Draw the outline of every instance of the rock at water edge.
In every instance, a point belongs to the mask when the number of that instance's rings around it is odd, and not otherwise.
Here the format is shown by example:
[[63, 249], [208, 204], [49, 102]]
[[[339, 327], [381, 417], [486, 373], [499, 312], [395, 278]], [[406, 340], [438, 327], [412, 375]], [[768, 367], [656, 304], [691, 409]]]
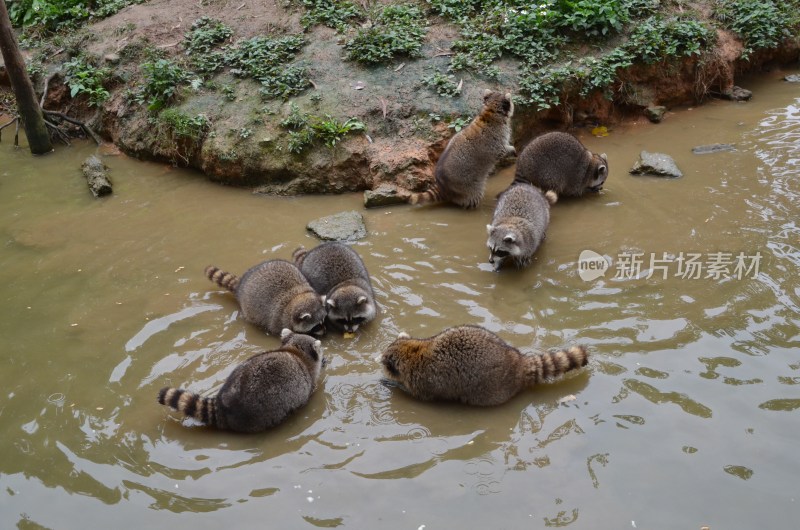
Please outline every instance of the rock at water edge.
[[307, 229], [322, 240], [329, 241], [353, 241], [364, 238], [367, 234], [363, 217], [358, 211], [347, 211], [314, 220], [308, 223]]
[[684, 175], [670, 156], [662, 153], [652, 153], [645, 151], [641, 151], [639, 160], [634, 165], [630, 171], [631, 174], [638, 175], [650, 175], [674, 178], [682, 177]]

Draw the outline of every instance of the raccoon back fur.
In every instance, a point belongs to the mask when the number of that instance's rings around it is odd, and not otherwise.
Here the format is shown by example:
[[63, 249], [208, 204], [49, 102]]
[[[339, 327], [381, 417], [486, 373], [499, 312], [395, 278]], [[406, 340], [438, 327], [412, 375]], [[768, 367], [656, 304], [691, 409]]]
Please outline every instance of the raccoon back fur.
[[401, 388], [416, 398], [423, 400], [455, 401], [471, 405], [487, 406], [502, 404], [526, 388], [555, 378], [569, 371], [585, 366], [588, 361], [588, 353], [583, 346], [574, 346], [564, 350], [534, 355], [524, 355], [493, 333], [479, 326], [459, 326], [449, 328], [430, 338], [414, 339], [403, 333], [379, 356], [386, 379], [384, 384]]
[[310, 250], [300, 247], [292, 254], [297, 266], [318, 294], [325, 295], [326, 299], [327, 319], [334, 327], [347, 332], [355, 332], [361, 324], [368, 322], [376, 316], [376, 305], [368, 271], [358, 253], [348, 245], [340, 242], [325, 242]]
[[515, 183], [505, 190], [500, 196], [493, 215], [492, 223], [487, 225], [488, 237], [486, 245], [490, 250], [489, 263], [494, 265], [495, 271], [499, 270], [508, 258], [518, 267], [527, 267], [533, 255], [544, 240], [550, 217], [550, 205], [556, 203], [557, 197], [551, 190], [544, 194], [537, 188], [527, 183]]
[[235, 368], [216, 395], [211, 397], [202, 397], [195, 393], [171, 387], [163, 387], [157, 395], [158, 403], [168, 406], [211, 427], [249, 433], [263, 431], [282, 422], [289, 414], [307, 403], [315, 388], [323, 363], [320, 341], [306, 335], [294, 333], [287, 328], [281, 332], [282, 344], [279, 349], [260, 353], [250, 358]]
[[409, 198], [410, 204], [417, 204], [448, 201], [466, 209], [476, 208], [482, 200], [487, 178], [499, 160], [516, 152], [510, 141], [511, 132], [510, 121], [514, 108], [510, 95], [487, 90], [484, 92], [482, 112], [466, 127], [459, 132], [450, 140], [435, 167], [435, 182], [428, 191], [420, 193], [412, 193]]
[[608, 175], [608, 162], [605, 154], [596, 154], [587, 149], [576, 137], [564, 132], [548, 132], [532, 140], [522, 151], [517, 160], [515, 182], [528, 182], [545, 191], [554, 191], [560, 196], [580, 196], [587, 191], [597, 192], [601, 190]]
[[299, 333], [325, 334], [324, 322], [326, 314], [323, 301], [296, 266], [285, 260], [273, 259], [261, 263], [247, 270], [240, 278], [213, 265], [206, 267], [205, 274], [212, 281], [234, 293], [246, 320], [260, 327], [270, 334], [279, 334], [283, 328], [287, 328]]

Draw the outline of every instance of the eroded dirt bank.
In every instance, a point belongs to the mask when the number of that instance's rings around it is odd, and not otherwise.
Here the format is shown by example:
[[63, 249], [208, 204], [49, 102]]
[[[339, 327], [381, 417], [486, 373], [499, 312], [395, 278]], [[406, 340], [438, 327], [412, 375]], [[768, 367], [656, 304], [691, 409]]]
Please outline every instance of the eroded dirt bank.
[[[41, 90], [44, 78], [59, 71], [59, 57], [73, 56], [80, 51], [105, 63], [113, 70], [108, 101], [91, 108], [85, 98], [72, 98], [61, 74], [51, 79], [46, 108], [66, 110], [88, 121], [103, 137], [134, 157], [167, 161], [200, 170], [215, 181], [238, 186], [250, 186], [262, 192], [280, 194], [331, 193], [374, 189], [385, 182], [410, 191], [426, 188], [437, 157], [455, 130], [477, 111], [484, 88], [516, 92], [511, 61], [501, 60], [498, 83], [460, 71], [461, 94], [457, 97], [443, 97], [419, 82], [429, 72], [447, 70], [452, 42], [458, 38], [458, 29], [442, 20], [428, 27], [421, 59], [398, 59], [385, 66], [366, 67], [343, 59], [342, 37], [329, 27], [315, 26], [306, 31], [297, 60], [306, 65], [312, 87], [288, 100], [263, 100], [257, 81], [237, 79], [227, 70], [196, 89], [184, 87], [173, 106], [184, 116], [203, 116], [209, 123], [201, 136], [190, 138], [176, 135], [131, 95], [141, 75], [140, 67], [146, 50], [157, 50], [162, 56], [178, 58], [184, 56], [184, 36], [196, 19], [206, 15], [227, 24], [233, 31], [232, 42], [264, 34], [303, 34], [299, 11], [269, 2], [244, 2], [236, 10], [186, 1], [157, 0], [125, 8], [115, 15], [85, 28], [72, 42], [55, 51], [38, 83]], [[513, 121], [514, 142], [518, 150], [542, 130], [615, 125], [623, 120], [642, 118], [647, 107], [675, 108], [730, 94], [738, 75], [798, 61], [799, 38], [788, 39], [777, 49], [759, 51], [742, 60], [742, 43], [731, 33], [717, 29], [716, 44], [702, 54], [649, 65], [636, 64], [617, 73], [617, 81], [603, 93], [596, 91], [584, 97], [564, 92], [561, 104], [543, 112], [519, 105]], [[333, 147], [317, 144], [299, 154], [289, 152], [286, 127], [280, 123], [292, 114], [293, 104], [306, 115], [352, 118], [365, 124], [365, 131], [347, 135]]]

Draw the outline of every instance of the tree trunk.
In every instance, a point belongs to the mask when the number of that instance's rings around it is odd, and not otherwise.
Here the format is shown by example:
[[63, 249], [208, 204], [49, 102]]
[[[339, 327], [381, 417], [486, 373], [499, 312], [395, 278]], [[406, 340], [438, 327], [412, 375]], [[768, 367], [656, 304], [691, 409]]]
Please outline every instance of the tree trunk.
[[52, 151], [52, 146], [47, 128], [32, 84], [28, 75], [13, 32], [5, 1], [0, 0], [0, 49], [17, 103], [20, 118], [23, 123], [31, 152], [35, 154], [42, 154]]

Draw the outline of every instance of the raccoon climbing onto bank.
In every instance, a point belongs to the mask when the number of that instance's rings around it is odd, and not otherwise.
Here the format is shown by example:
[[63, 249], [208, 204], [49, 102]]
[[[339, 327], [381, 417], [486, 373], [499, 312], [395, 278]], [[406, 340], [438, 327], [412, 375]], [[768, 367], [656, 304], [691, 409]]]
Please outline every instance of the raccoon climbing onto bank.
[[294, 251], [293, 256], [296, 265], [318, 294], [324, 295], [328, 321], [335, 327], [349, 333], [356, 332], [360, 325], [370, 321], [376, 316], [376, 305], [368, 271], [358, 253], [346, 244], [339, 242], [325, 242], [310, 250], [305, 250], [302, 246]]
[[528, 182], [545, 191], [554, 191], [559, 196], [581, 196], [587, 191], [597, 192], [601, 190], [608, 175], [608, 161], [605, 154], [596, 154], [587, 149], [576, 137], [564, 132], [548, 132], [532, 140], [522, 151], [517, 160], [514, 182]]
[[515, 182], [501, 194], [496, 205], [491, 224], [487, 225], [488, 237], [486, 245], [490, 250], [489, 261], [497, 272], [509, 258], [518, 267], [528, 267], [533, 255], [544, 240], [550, 217], [550, 205], [557, 201], [557, 196], [552, 190], [543, 195], [541, 190], [527, 183]]
[[450, 202], [466, 209], [476, 208], [481, 202], [485, 191], [486, 180], [498, 161], [507, 156], [516, 154], [514, 147], [509, 143], [511, 134], [510, 120], [514, 109], [510, 94], [486, 90], [483, 97], [483, 106], [481, 112], [473, 121], [450, 140], [435, 167], [435, 182], [429, 190], [421, 193], [412, 193], [409, 198], [410, 204], [418, 204], [438, 202]]
[[233, 292], [240, 306], [245, 320], [260, 327], [270, 334], [279, 334], [284, 327], [299, 333], [309, 333], [321, 336], [325, 331], [324, 322], [326, 314], [323, 298], [319, 296], [296, 266], [286, 260], [272, 259], [261, 263], [247, 270], [240, 278], [213, 265], [206, 267], [205, 274], [212, 281]]
[[447, 329], [430, 338], [414, 339], [403, 333], [378, 357], [386, 377], [382, 382], [388, 386], [398, 387], [421, 400], [455, 401], [471, 405], [487, 406], [503, 404], [525, 388], [556, 378], [569, 371], [585, 366], [589, 360], [587, 350], [581, 346], [574, 346], [560, 351], [535, 355], [524, 355], [493, 333], [479, 326], [464, 325]]
[[281, 348], [252, 356], [234, 369], [216, 395], [211, 397], [202, 397], [193, 392], [169, 387], [162, 388], [157, 397], [158, 403], [168, 406], [211, 427], [246, 433], [261, 432], [284, 421], [289, 414], [306, 404], [312, 395], [324, 363], [320, 341], [310, 336], [284, 329], [281, 333]]

